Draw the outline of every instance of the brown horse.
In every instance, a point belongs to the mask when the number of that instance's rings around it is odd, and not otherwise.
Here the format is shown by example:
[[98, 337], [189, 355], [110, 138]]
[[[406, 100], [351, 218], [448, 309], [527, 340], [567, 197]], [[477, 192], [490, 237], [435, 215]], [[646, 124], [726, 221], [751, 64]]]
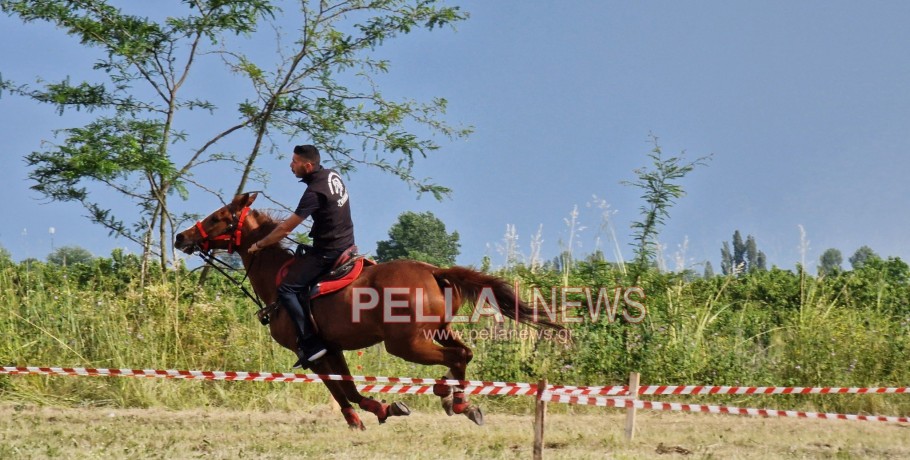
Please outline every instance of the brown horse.
[[[476, 302], [483, 296], [483, 305], [517, 321], [558, 329], [562, 327], [543, 317], [538, 319], [531, 308], [519, 299], [509, 285], [501, 279], [462, 267], [444, 269], [420, 262], [402, 260], [367, 266], [352, 284], [339, 291], [312, 300], [312, 314], [320, 335], [329, 347], [330, 353], [313, 365], [313, 371], [322, 374], [351, 375], [341, 350], [361, 349], [382, 342], [388, 352], [408, 361], [426, 365], [443, 365], [449, 369], [446, 378], [465, 380], [466, 367], [474, 354], [450, 329], [450, 318], [465, 301]], [[264, 248], [255, 256], [246, 252], [250, 245], [271, 232], [279, 223], [268, 214], [249, 209], [257, 194], [243, 194], [235, 197], [231, 202], [176, 236], [175, 247], [187, 253], [217, 249], [236, 251], [242, 259], [254, 291], [268, 306], [277, 300], [276, 277], [280, 269], [293, 255], [279, 244]], [[350, 428], [365, 428], [351, 404], [356, 403], [364, 410], [374, 413], [382, 424], [390, 416], [410, 414], [403, 403], [386, 404], [361, 396], [352, 381], [325, 381], [326, 386], [339, 405]], [[481, 410], [466, 399], [463, 387], [436, 384], [433, 393], [443, 398], [443, 406], [448, 414], [461, 413], [479, 425], [484, 423]], [[270, 314], [269, 326], [272, 337], [282, 346], [291, 350], [296, 349], [296, 334], [289, 314], [281, 308]]]

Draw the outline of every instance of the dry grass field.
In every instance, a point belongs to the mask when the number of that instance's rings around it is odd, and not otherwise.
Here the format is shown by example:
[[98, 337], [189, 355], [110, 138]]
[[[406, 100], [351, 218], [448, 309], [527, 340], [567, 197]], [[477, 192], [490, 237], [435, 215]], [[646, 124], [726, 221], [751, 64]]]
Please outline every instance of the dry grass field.
[[[0, 405], [0, 458], [359, 458], [531, 458], [533, 416], [487, 413], [486, 425], [478, 428], [462, 416], [449, 418], [437, 411], [424, 411], [379, 426], [373, 416], [363, 417], [368, 429], [363, 432], [350, 432], [340, 416], [325, 405], [297, 412], [273, 411], [130, 409], [44, 407], [7, 403]], [[624, 414], [617, 410], [581, 408], [548, 414], [545, 457], [560, 458], [910, 458], [910, 426], [868, 422], [752, 418], [736, 416], [640, 412], [636, 440], [629, 442], [623, 438]]]

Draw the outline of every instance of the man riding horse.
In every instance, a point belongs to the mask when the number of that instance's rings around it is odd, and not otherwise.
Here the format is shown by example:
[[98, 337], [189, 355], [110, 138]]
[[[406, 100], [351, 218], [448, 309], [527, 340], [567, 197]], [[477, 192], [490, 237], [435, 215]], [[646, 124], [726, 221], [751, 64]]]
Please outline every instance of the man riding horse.
[[293, 368], [307, 368], [327, 352], [325, 344], [316, 335], [310, 322], [310, 310], [308, 290], [316, 278], [328, 271], [344, 251], [354, 246], [354, 229], [351, 215], [349, 195], [339, 174], [320, 165], [320, 154], [316, 147], [309, 145], [299, 145], [294, 147], [290, 168], [294, 175], [307, 185], [294, 213], [281, 223], [270, 233], [252, 245], [248, 251], [253, 254], [265, 247], [280, 242], [308, 217], [312, 217], [313, 224], [309, 234], [314, 244], [302, 257], [295, 258], [278, 289], [278, 300], [290, 314], [296, 326], [298, 346], [296, 351], [298, 359]]
[[[319, 165], [318, 151], [312, 146], [295, 147], [291, 167], [295, 175], [308, 184], [296, 212], [284, 221], [250, 208], [257, 196], [254, 192], [237, 195], [230, 202], [175, 236], [175, 248], [190, 254], [197, 252], [208, 255], [212, 250], [236, 251], [243, 263], [254, 291], [269, 305], [283, 304], [285, 308], [269, 309], [268, 324], [272, 337], [282, 346], [297, 353], [300, 367], [311, 367], [317, 374], [351, 374], [342, 351], [361, 349], [381, 343], [390, 354], [414, 363], [448, 368], [445, 378], [456, 382], [437, 382], [433, 388], [447, 414], [463, 414], [479, 425], [484, 423], [481, 409], [468, 401], [464, 382], [473, 353], [452, 328], [453, 316], [465, 302], [498, 310], [501, 315], [532, 326], [562, 330], [563, 326], [522, 300], [506, 280], [465, 267], [438, 267], [417, 261], [397, 260], [353, 269], [343, 283], [336, 283], [309, 302], [309, 293], [297, 296], [354, 243], [348, 194], [338, 174]], [[349, 426], [358, 430], [365, 427], [354, 409], [353, 404], [376, 415], [380, 424], [392, 416], [404, 416], [410, 412], [402, 402], [387, 403], [364, 397], [350, 380], [324, 380], [325, 384], [338, 404]], [[301, 258], [296, 258], [277, 243], [309, 216], [313, 218], [312, 237], [316, 247]], [[372, 304], [354, 311], [363, 291], [378, 293], [398, 292], [398, 298], [377, 294]], [[398, 316], [406, 316], [409, 321], [388, 321], [385, 314], [394, 307]], [[311, 303], [320, 338], [316, 338], [307, 313]], [[282, 269], [290, 265], [290, 273], [282, 278]]]

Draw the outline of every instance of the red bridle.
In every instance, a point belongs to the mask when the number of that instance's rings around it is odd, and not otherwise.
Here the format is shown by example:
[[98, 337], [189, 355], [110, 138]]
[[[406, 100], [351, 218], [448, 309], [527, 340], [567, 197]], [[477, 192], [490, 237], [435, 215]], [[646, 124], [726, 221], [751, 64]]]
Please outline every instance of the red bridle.
[[227, 233], [213, 237], [210, 237], [204, 229], [200, 220], [196, 222], [195, 227], [203, 239], [200, 249], [204, 252], [208, 252], [211, 242], [228, 240], [228, 253], [233, 253], [235, 247], [239, 247], [241, 243], [241, 233], [244, 222], [250, 210], [250, 207], [244, 207], [240, 212], [239, 217], [234, 225], [234, 231], [232, 236], [229, 228]]

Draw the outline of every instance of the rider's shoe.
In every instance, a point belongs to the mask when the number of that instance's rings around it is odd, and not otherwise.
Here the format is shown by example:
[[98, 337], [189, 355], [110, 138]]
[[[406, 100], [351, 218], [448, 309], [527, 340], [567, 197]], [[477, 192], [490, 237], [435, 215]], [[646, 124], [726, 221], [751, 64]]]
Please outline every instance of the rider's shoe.
[[327, 350], [320, 340], [314, 338], [312, 339], [302, 341], [301, 347], [297, 351], [298, 361], [291, 367], [295, 369], [308, 368], [326, 354]]

